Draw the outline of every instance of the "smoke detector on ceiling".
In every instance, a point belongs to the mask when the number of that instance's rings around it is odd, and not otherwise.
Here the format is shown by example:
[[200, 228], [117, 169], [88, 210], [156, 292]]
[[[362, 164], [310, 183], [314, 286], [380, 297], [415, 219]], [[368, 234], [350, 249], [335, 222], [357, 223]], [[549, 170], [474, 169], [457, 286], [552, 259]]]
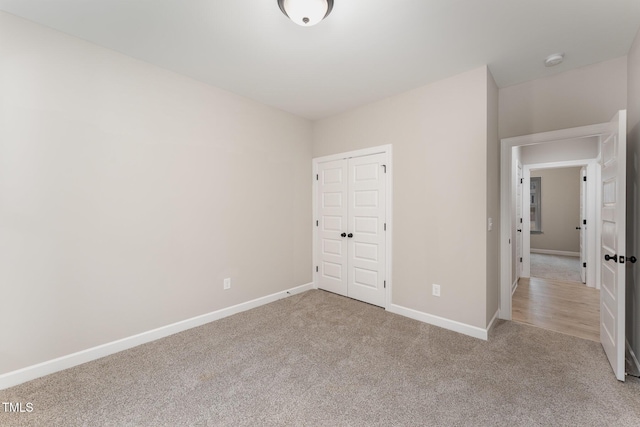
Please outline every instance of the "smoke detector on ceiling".
[[564, 57], [564, 53], [558, 53], [550, 55], [545, 59], [544, 63], [546, 67], [550, 67], [555, 66], [563, 62]]

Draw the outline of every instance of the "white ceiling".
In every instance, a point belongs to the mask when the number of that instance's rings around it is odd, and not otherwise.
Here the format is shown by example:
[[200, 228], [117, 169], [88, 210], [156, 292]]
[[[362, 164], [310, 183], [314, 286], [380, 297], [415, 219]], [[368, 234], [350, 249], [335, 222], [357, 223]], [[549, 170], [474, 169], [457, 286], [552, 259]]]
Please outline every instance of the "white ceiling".
[[[336, 0], [331, 15], [315, 27], [301, 27], [291, 22], [281, 13], [276, 0], [0, 0], [0, 9], [176, 72], [310, 119], [321, 118], [487, 64], [500, 88], [609, 59], [626, 55], [640, 24], [640, 0]], [[553, 68], [544, 68], [543, 61], [546, 55], [566, 51], [565, 63]]]

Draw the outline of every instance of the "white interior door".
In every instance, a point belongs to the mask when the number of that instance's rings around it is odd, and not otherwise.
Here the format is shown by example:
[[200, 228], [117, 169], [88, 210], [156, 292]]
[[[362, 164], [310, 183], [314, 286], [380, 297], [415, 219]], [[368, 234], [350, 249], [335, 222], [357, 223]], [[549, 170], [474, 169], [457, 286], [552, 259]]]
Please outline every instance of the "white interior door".
[[586, 208], [587, 186], [587, 180], [586, 182], [587, 172], [586, 167], [582, 167], [580, 175], [580, 213], [579, 236], [580, 258], [581, 267], [580, 268], [582, 283], [586, 283], [586, 274], [587, 270], [586, 266], [587, 258], [587, 252], [586, 243], [587, 245], [586, 232], [587, 228], [586, 221]]
[[375, 305], [384, 306], [385, 300], [385, 206], [386, 191], [385, 184], [386, 154], [377, 154], [367, 156], [352, 158], [348, 160], [349, 181], [348, 188], [349, 199], [348, 218], [348, 296]]
[[624, 253], [625, 249], [626, 169], [626, 111], [622, 110], [611, 120], [609, 133], [603, 135], [601, 148], [602, 160], [601, 186], [602, 191], [601, 216], [601, 267], [600, 338], [606, 354], [618, 380], [625, 381], [625, 258]]
[[381, 153], [317, 163], [317, 202], [318, 234], [316, 251], [318, 255], [317, 276], [317, 287], [322, 289], [380, 306], [385, 306], [386, 296], [386, 177], [386, 153]]
[[346, 231], [347, 227], [347, 182], [348, 178], [347, 163], [343, 160], [318, 163], [317, 197], [318, 221], [318, 250], [319, 257], [317, 283], [319, 288], [342, 295], [347, 295], [347, 283], [348, 268]]
[[516, 281], [522, 276], [523, 258], [523, 184], [523, 176], [522, 165], [518, 160], [517, 164], [516, 191]]

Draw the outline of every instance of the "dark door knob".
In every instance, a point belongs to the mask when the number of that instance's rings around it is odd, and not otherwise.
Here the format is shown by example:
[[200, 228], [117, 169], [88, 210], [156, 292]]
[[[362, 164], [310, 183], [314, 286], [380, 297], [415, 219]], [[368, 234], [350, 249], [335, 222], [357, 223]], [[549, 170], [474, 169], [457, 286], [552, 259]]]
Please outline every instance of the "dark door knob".
[[577, 228], [576, 226], [576, 230], [580, 230], [582, 228], [578, 226]]
[[522, 232], [522, 229], [517, 229], [518, 232]]
[[346, 237], [346, 233], [342, 232], [344, 233], [341, 233], [341, 237], [344, 237], [342, 238]]
[[618, 258], [616, 254], [612, 255], [614, 256], [610, 256], [607, 254], [605, 254], [604, 258], [606, 261], [613, 260], [615, 262], [619, 261], [618, 260], [617, 258]]
[[635, 256], [631, 256], [626, 258], [627, 260], [628, 261], [632, 263], [636, 263], [637, 259]]
[[347, 236], [347, 237], [352, 238], [353, 236], [352, 232], [351, 234], [350, 232]]

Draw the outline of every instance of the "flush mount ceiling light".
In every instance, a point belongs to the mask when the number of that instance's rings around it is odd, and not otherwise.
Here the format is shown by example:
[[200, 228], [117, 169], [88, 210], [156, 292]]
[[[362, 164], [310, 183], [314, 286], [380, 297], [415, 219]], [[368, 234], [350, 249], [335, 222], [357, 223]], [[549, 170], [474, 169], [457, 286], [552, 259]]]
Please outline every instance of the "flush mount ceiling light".
[[327, 16], [328, 16], [332, 9], [333, 5], [333, 0], [278, 0], [278, 4], [282, 12], [295, 23], [302, 26], [311, 26], [317, 24]]
[[564, 57], [564, 53], [557, 53], [555, 54], [550, 55], [544, 60], [545, 67], [551, 67], [559, 64], [563, 62]]

